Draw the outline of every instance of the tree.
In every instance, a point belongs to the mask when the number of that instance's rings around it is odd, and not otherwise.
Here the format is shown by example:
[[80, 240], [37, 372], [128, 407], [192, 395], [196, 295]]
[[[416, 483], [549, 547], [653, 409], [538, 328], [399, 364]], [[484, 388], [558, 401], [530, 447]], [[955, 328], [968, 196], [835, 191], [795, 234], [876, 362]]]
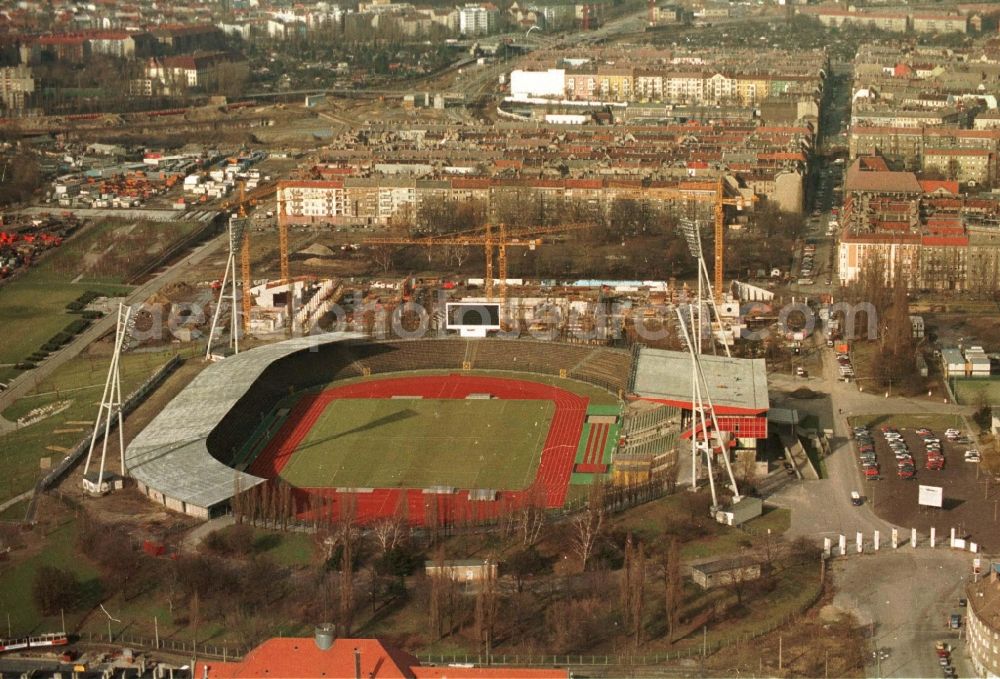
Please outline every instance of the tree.
[[571, 522], [572, 530], [572, 541], [573, 549], [580, 562], [582, 571], [586, 571], [589, 559], [592, 555], [595, 544], [600, 534], [604, 518], [604, 506], [595, 506], [589, 503], [586, 508], [574, 516]]
[[392, 550], [404, 539], [406, 527], [402, 518], [397, 514], [393, 514], [395, 515], [382, 517], [375, 521], [371, 527], [372, 533], [375, 537], [383, 557]]
[[528, 546], [512, 554], [505, 562], [505, 570], [513, 577], [517, 593], [521, 593], [526, 579], [543, 571], [546, 566], [545, 560], [534, 546]]
[[488, 657], [492, 651], [498, 599], [496, 588], [496, 581], [491, 568], [487, 568], [485, 577], [480, 581], [476, 598], [475, 613], [475, 624], [480, 647]]
[[80, 588], [77, 578], [72, 572], [52, 566], [44, 565], [36, 571], [32, 583], [32, 598], [37, 608], [45, 615], [53, 615], [58, 613], [62, 610], [72, 610], [78, 601]]
[[533, 485], [520, 509], [519, 527], [523, 545], [530, 546], [537, 542], [545, 522], [545, 512], [544, 508], [545, 496], [545, 488], [540, 485]]
[[666, 553], [666, 560], [664, 566], [665, 596], [665, 619], [667, 623], [668, 640], [672, 640], [674, 635], [679, 618], [680, 607], [682, 602], [682, 584], [679, 542], [676, 537], [670, 537]]
[[641, 543], [634, 545], [631, 532], [626, 538], [625, 562], [622, 574], [621, 593], [622, 613], [626, 630], [630, 631], [633, 636], [634, 647], [637, 649], [642, 639], [644, 602], [645, 594], [645, 562], [644, 549]]

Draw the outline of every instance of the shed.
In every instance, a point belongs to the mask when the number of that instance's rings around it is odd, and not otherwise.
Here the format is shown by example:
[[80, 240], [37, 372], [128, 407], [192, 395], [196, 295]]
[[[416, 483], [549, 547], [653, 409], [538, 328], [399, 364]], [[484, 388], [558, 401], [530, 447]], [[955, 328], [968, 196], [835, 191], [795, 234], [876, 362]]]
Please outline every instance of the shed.
[[758, 579], [761, 575], [761, 564], [750, 556], [739, 556], [715, 560], [697, 564], [691, 566], [691, 573], [693, 581], [704, 589], [708, 589], [740, 582], [745, 582]]
[[763, 503], [762, 498], [750, 497], [744, 497], [739, 502], [735, 503], [729, 507], [721, 510], [716, 515], [717, 522], [732, 526], [736, 526], [762, 515]]
[[441, 562], [425, 561], [425, 574], [431, 577], [446, 577], [459, 582], [476, 582], [497, 578], [497, 564], [487, 559], [459, 559], [455, 560], [445, 560]]
[[965, 376], [966, 364], [965, 359], [960, 350], [956, 348], [945, 348], [941, 352], [942, 368], [945, 378]]

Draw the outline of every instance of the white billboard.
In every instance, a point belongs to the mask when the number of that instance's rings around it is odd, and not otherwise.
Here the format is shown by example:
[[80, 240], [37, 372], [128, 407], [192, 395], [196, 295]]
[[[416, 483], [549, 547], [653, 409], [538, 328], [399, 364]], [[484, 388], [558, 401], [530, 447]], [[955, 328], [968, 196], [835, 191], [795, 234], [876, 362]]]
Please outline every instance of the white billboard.
[[565, 97], [565, 69], [549, 69], [545, 71], [531, 71], [518, 69], [511, 72], [510, 91], [512, 98], [545, 97]]
[[918, 505], [942, 508], [943, 504], [943, 487], [919, 485]]
[[485, 337], [488, 330], [497, 330], [501, 329], [500, 320], [500, 304], [491, 302], [459, 303], [448, 302], [446, 306], [446, 327], [450, 330], [459, 330], [462, 337]]

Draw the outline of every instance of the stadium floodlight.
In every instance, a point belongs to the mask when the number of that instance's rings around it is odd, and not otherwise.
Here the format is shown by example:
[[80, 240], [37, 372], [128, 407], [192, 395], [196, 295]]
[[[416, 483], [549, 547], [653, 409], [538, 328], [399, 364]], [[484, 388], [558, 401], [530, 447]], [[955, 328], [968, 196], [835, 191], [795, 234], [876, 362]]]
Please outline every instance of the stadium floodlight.
[[102, 442], [99, 470], [96, 479], [87, 489], [101, 495], [104, 485], [104, 475], [108, 442], [110, 434], [112, 418], [117, 416], [117, 423], [120, 453], [120, 467], [121, 477], [125, 476], [124, 444], [121, 383], [120, 374], [120, 356], [126, 344], [130, 342], [134, 330], [137, 313], [133, 313], [133, 307], [119, 303], [115, 342], [104, 389], [88, 451], [84, 472], [84, 483], [87, 488], [89, 468], [91, 464], [96, 443], [103, 422], [104, 432]]
[[[696, 342], [695, 346], [698, 353], [701, 353], [702, 345], [702, 314], [706, 306], [711, 306], [716, 319], [721, 318], [715, 299], [711, 279], [708, 274], [701, 238], [700, 227], [697, 220], [683, 219], [679, 221], [679, 228], [686, 241], [690, 254], [696, 261], [698, 272], [697, 295], [697, 323], [692, 325], [691, 332]], [[727, 341], [723, 343], [727, 358], [731, 355]], [[712, 346], [714, 351], [715, 345], [714, 340]]]
[[[688, 327], [684, 321], [684, 316], [679, 307], [676, 312], [680, 326], [684, 334], [692, 364], [691, 426], [692, 488], [696, 488], [696, 463], [699, 452], [705, 452], [709, 481], [712, 497], [713, 508], [719, 506], [714, 481], [713, 459], [714, 455], [709, 435], [709, 419], [713, 434], [730, 481], [734, 503], [741, 499], [720, 429], [699, 354], [696, 350], [692, 338], [688, 336]], [[700, 433], [702, 437], [701, 441], [697, 440]]]
[[703, 253], [700, 232], [700, 228], [697, 220], [683, 219], [679, 221], [679, 228], [686, 241], [691, 256], [697, 260], [703, 259]]
[[[248, 226], [249, 220], [235, 215], [231, 215], [228, 223], [229, 237], [229, 247], [226, 265], [215, 310], [210, 327], [206, 350], [206, 359], [210, 359], [213, 341], [226, 292], [227, 283], [231, 283], [231, 343], [235, 353], [239, 353], [239, 316], [237, 303], [236, 256], [242, 249], [244, 233]], [[244, 290], [242, 294], [249, 294], [249, 290]]]

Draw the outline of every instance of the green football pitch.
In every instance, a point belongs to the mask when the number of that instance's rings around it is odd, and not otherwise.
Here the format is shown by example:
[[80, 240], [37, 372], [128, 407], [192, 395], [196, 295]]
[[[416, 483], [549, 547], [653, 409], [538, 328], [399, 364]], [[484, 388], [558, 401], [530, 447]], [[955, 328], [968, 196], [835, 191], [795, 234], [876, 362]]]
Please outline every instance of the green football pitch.
[[439, 485], [466, 488], [513, 490], [525, 488], [533, 481], [556, 405], [545, 400], [451, 399], [338, 399], [331, 401], [279, 474], [295, 487], [389, 488], [393, 487], [422, 488]]

